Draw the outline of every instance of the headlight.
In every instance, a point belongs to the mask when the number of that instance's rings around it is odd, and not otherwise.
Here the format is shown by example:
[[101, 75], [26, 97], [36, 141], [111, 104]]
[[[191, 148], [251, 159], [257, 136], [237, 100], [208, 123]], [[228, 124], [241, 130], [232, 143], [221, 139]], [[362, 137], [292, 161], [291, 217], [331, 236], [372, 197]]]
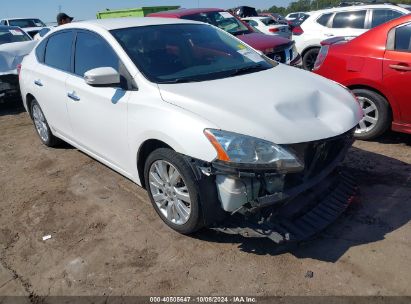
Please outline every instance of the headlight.
[[284, 147], [264, 140], [244, 135], [220, 130], [206, 129], [204, 133], [216, 150], [218, 160], [230, 163], [254, 165], [267, 165], [276, 169], [281, 170], [293, 171], [302, 170], [304, 167], [303, 163], [291, 152]]

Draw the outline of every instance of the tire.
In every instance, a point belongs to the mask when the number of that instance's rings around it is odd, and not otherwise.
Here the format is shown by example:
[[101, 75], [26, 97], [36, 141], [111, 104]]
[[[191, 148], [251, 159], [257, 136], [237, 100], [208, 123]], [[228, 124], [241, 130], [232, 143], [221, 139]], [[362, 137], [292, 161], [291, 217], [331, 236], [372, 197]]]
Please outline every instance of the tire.
[[390, 107], [387, 101], [384, 97], [377, 93], [373, 91], [366, 89], [354, 89], [353, 92], [356, 96], [362, 107], [364, 111], [364, 118], [360, 122], [357, 127], [354, 134], [355, 138], [363, 140], [369, 140], [374, 139], [383, 134], [390, 127], [391, 123], [391, 112]]
[[59, 141], [58, 138], [53, 135], [43, 112], [40, 106], [36, 100], [34, 99], [31, 103], [31, 114], [35, 128], [40, 139], [43, 144], [49, 147], [53, 147], [57, 145]]
[[[148, 193], [153, 206], [160, 218], [170, 227], [176, 231], [183, 234], [191, 234], [203, 227], [202, 214], [199, 191], [199, 187], [196, 181], [193, 171], [187, 162], [182, 156], [170, 149], [160, 148], [151, 153], [146, 160], [144, 171], [145, 182]], [[174, 173], [178, 173], [180, 177], [174, 178]], [[173, 168], [177, 170], [173, 172]]]
[[302, 65], [305, 70], [312, 71], [314, 67], [314, 64], [320, 50], [320, 48], [313, 48], [304, 53], [302, 60]]

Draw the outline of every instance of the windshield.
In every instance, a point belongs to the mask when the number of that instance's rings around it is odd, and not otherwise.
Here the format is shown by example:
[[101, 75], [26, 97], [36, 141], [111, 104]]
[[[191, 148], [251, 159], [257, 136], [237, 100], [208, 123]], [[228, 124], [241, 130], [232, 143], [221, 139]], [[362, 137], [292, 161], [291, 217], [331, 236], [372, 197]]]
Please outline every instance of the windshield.
[[27, 41], [31, 40], [29, 36], [22, 31], [21, 29], [15, 28], [16, 29], [10, 28], [12, 29], [0, 29], [0, 45], [8, 43]]
[[212, 12], [200, 13], [191, 15], [183, 16], [180, 18], [191, 20], [198, 21], [214, 25], [234, 35], [238, 35], [247, 34], [251, 33], [249, 29], [240, 21], [228, 12], [220, 11], [222, 12]]
[[46, 26], [41, 20], [37, 19], [16, 19], [14, 20], [9, 20], [9, 25], [12, 26], [17, 26], [22, 28], [35, 27], [44, 27]]
[[195, 82], [223, 78], [272, 68], [275, 64], [236, 39], [222, 31], [207, 25], [195, 24], [171, 24], [167, 25], [145, 26], [114, 30], [110, 32], [118, 41], [141, 72], [152, 82], [160, 83]]

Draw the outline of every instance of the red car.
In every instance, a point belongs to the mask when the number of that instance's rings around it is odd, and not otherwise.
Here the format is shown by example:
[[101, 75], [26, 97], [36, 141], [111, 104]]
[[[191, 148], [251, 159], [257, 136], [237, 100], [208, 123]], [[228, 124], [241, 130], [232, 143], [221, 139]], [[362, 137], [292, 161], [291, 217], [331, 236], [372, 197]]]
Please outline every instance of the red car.
[[391, 126], [392, 130], [411, 134], [411, 15], [406, 15], [383, 24], [351, 40], [343, 37], [332, 38], [322, 42], [322, 46], [313, 71], [318, 74], [335, 81], [351, 89], [361, 103], [365, 116], [356, 128], [356, 137], [362, 139], [372, 139], [378, 137]]
[[293, 41], [282, 37], [266, 35], [264, 34], [255, 32], [252, 28], [230, 13], [218, 8], [201, 8], [199, 9], [183, 9], [173, 10], [149, 14], [148, 17], [154, 17], [177, 18], [199, 21], [211, 24], [220, 28], [234, 35], [238, 38], [252, 47], [262, 52], [268, 57], [276, 61], [292, 65], [297, 65], [301, 63], [301, 58], [296, 49]]

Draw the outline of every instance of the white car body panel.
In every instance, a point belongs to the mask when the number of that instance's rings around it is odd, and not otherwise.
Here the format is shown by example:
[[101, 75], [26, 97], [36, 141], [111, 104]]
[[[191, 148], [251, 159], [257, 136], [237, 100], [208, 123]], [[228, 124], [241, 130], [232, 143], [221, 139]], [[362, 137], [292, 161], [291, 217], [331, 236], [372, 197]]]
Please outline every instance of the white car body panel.
[[[313, 77], [305, 71], [286, 67], [285, 65], [280, 64], [272, 69], [256, 73], [213, 81], [207, 82], [207, 90], [203, 90], [204, 83], [193, 83], [174, 85], [159, 85], [163, 99], [169, 102], [199, 114], [217, 124], [221, 129], [265, 139], [278, 144], [287, 144], [318, 140], [319, 139], [332, 137], [352, 129], [356, 125], [362, 114], [357, 103], [352, 103], [352, 95], [346, 90], [321, 77]], [[291, 95], [290, 88], [298, 88]], [[291, 87], [289, 79], [293, 79]], [[266, 83], [272, 83], [269, 87]]]
[[[304, 32], [300, 35], [293, 35], [293, 39], [295, 43], [298, 52], [303, 55], [305, 51], [313, 47], [320, 47], [323, 40], [333, 37], [344, 36], [350, 36], [355, 37], [360, 35], [369, 30], [369, 28], [364, 29], [352, 28], [330, 28], [317, 23], [317, 19], [323, 15], [329, 13], [348, 12], [352, 11], [382, 9], [389, 9], [405, 14], [409, 14], [410, 12], [404, 8], [394, 5], [377, 4], [373, 5], [367, 5], [359, 6], [359, 5], [343, 7], [339, 7], [310, 12], [308, 14], [310, 15], [300, 26]], [[366, 16], [366, 23], [368, 18], [369, 13]]]
[[[36, 98], [49, 122], [54, 134], [141, 185], [137, 164], [137, 157], [143, 143], [148, 140], [158, 140], [164, 142], [177, 152], [191, 157], [210, 162], [216, 158], [217, 152], [202, 132], [207, 128], [222, 129], [272, 141], [278, 144], [304, 142], [338, 135], [353, 128], [358, 122], [362, 113], [358, 104], [347, 90], [319, 76], [283, 65], [278, 66], [266, 71], [223, 79], [194, 83], [158, 85], [149, 81], [143, 76], [108, 30], [112, 29], [157, 24], [196, 23], [179, 19], [161, 18], [127, 18], [121, 19], [101, 20], [65, 25], [51, 31], [45, 37], [60, 29], [81, 28], [96, 32], [111, 45], [138, 86], [138, 90], [124, 91], [120, 89], [91, 87], [80, 77], [50, 68], [38, 62], [34, 51], [24, 59], [21, 74], [21, 93], [27, 110], [27, 95], [31, 94]], [[66, 93], [74, 93], [80, 100], [70, 99]], [[39, 80], [43, 86], [38, 86], [34, 82]]]
[[17, 71], [16, 69], [18, 64], [20, 64], [25, 56], [30, 53], [32, 49], [37, 45], [37, 41], [23, 41], [19, 42], [8, 43], [0, 45], [0, 75], [5, 75], [12, 74], [17, 75]]

